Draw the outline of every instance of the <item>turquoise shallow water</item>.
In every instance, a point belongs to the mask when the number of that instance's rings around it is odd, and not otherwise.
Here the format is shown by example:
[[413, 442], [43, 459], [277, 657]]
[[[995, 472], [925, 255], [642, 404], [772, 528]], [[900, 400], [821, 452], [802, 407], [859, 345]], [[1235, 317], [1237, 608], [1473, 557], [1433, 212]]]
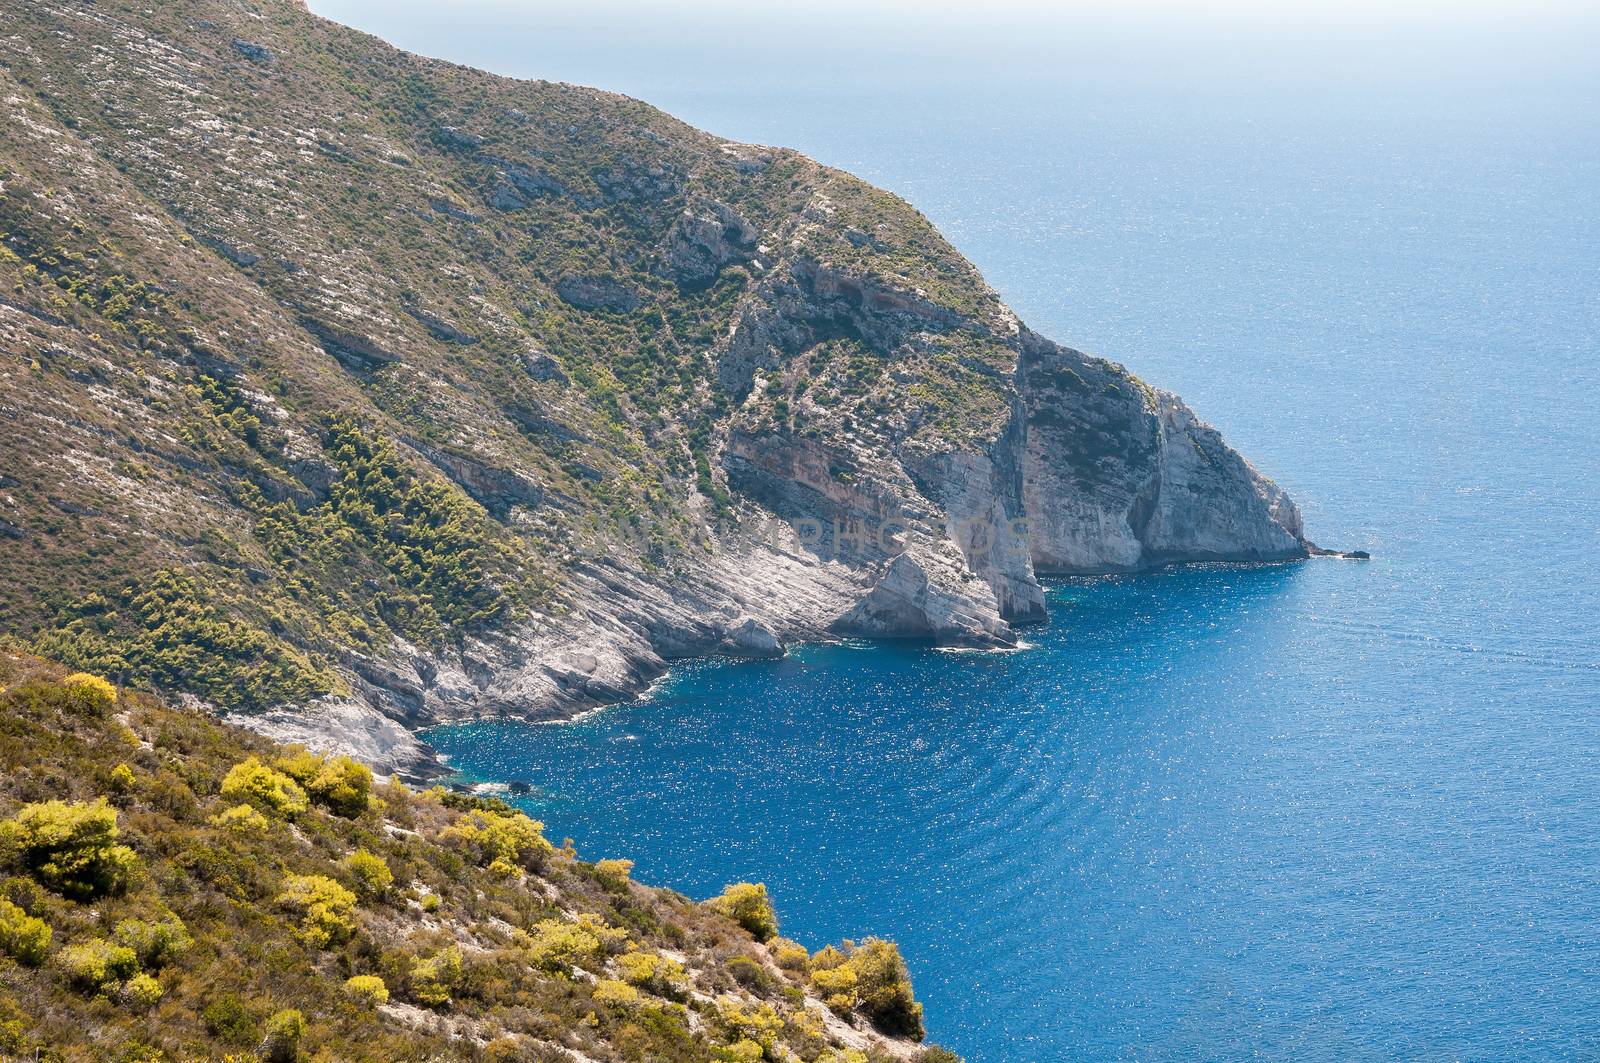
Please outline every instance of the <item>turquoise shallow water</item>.
[[1374, 551], [1373, 562], [1198, 569], [1051, 585], [1052, 620], [1017, 654], [973, 655], [906, 646], [810, 646], [781, 662], [686, 664], [652, 698], [565, 726], [471, 725], [431, 735], [469, 777], [532, 783], [528, 807], [591, 856], [632, 856], [640, 877], [704, 896], [737, 878], [768, 882], [790, 933], [809, 944], [875, 931], [903, 942], [934, 1036], [979, 1063], [1081, 1059], [1591, 1059], [1600, 1056], [1600, 530], [1600, 211], [1600, 131], [1592, 61], [1576, 81], [1563, 57], [1592, 53], [1592, 23], [1542, 43], [1520, 32], [1489, 38], [1455, 68], [1423, 46], [1353, 79], [1333, 59], [1252, 83], [1259, 71], [1207, 53], [1167, 68], [1129, 56], [1012, 70], [999, 50], [976, 58], [947, 41], [908, 57], [887, 36], [827, 64], [825, 26], [800, 39], [773, 31], [733, 49], [713, 28], [664, 18], [647, 33], [456, 12], [429, 24], [425, 10], [326, 2], [324, 8], [436, 54], [629, 90], [728, 137], [794, 145], [906, 195], [947, 232], [1031, 325], [1062, 341], [1117, 357], [1154, 383], [1177, 390], [1300, 501], [1318, 541]]

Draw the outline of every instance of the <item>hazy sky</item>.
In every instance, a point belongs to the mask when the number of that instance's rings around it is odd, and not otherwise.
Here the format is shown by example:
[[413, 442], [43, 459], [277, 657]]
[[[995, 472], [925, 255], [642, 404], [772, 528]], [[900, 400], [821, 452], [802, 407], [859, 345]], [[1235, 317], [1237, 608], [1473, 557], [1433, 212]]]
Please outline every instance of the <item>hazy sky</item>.
[[994, 76], [1017, 82], [1032, 79], [1206, 88], [1295, 86], [1359, 90], [1390, 85], [1466, 85], [1522, 92], [1593, 92], [1600, 79], [1600, 7], [1591, 0], [1422, 0], [1295, 3], [1231, 0], [1200, 5], [1146, 0], [1115, 5], [943, 0], [807, 0], [803, 3], [703, 0], [681, 3], [599, 0], [578, 5], [529, 0], [309, 0], [313, 9], [417, 51], [464, 61], [513, 75], [568, 80], [642, 94], [656, 82], [680, 84], [685, 77], [775, 86], [800, 78], [844, 77], [857, 82], [875, 79], [891, 86], [909, 74], [916, 80]]

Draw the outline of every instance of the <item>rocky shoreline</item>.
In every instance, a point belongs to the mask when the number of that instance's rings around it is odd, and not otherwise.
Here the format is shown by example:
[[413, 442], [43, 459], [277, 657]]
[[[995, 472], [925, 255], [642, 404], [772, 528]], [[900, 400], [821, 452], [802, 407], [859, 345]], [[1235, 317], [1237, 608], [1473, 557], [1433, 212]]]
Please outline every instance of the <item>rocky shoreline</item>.
[[[675, 662], [708, 655], [775, 657], [789, 644], [848, 637], [925, 639], [944, 646], [1001, 647], [1015, 644], [1017, 628], [1047, 619], [1040, 577], [1124, 573], [1189, 562], [1280, 562], [1330, 554], [1307, 539], [1298, 509], [1286, 493], [1231, 448], [1175, 395], [1149, 388], [1118, 365], [1053, 343], [1014, 323], [1010, 416], [996, 436], [969, 450], [849, 449], [845, 475], [839, 448], [783, 433], [730, 430], [721, 446], [719, 477], [739, 504], [738, 520], [692, 570], [666, 579], [610, 552], [571, 565], [560, 607], [440, 653], [397, 640], [385, 659], [347, 653], [341, 662], [353, 696], [235, 718], [275, 739], [355, 756], [379, 769], [416, 780], [446, 772], [417, 731], [438, 724], [491, 717], [555, 721], [639, 696]], [[818, 309], [791, 305], [785, 312], [809, 319]]]
[[413, 55], [275, 0], [268, 18], [204, 0], [134, 9], [42, 0], [5, 13], [0, 86], [19, 118], [0, 131], [8, 302], [0, 303], [0, 342], [15, 352], [0, 430], [13, 486], [0, 490], [0, 595], [20, 629], [75, 662], [105, 664], [132, 683], [187, 690], [259, 730], [418, 778], [440, 770], [419, 729], [483, 715], [555, 719], [638, 695], [674, 661], [714, 653], [772, 657], [794, 642], [842, 637], [913, 638], [949, 646], [1004, 647], [1047, 615], [1040, 576], [1137, 571], [1187, 561], [1286, 561], [1316, 554], [1294, 502], [1174, 395], [1029, 329], [921, 213], [895, 196], [788, 150], [726, 142], [635, 100], [573, 85], [508, 79]]

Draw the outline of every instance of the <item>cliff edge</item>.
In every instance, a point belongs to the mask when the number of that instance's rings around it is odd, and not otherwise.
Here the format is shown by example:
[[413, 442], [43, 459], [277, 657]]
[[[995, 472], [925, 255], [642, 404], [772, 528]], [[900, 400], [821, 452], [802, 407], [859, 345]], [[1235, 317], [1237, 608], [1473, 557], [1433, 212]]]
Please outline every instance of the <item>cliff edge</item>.
[[8, 629], [45, 654], [126, 682], [188, 693], [278, 737], [348, 751], [383, 769], [425, 774], [433, 759], [410, 734], [417, 726], [486, 713], [556, 716], [637, 693], [674, 658], [712, 652], [774, 656], [791, 640], [859, 634], [1002, 646], [1046, 613], [1039, 575], [1129, 571], [1178, 561], [1299, 559], [1310, 551], [1296, 506], [1179, 401], [1115, 365], [1031, 333], [923, 217], [900, 199], [787, 150], [723, 142], [629, 98], [569, 85], [516, 81], [405, 53], [284, 1], [38, 2], [0, 11], [0, 375], [0, 598]]

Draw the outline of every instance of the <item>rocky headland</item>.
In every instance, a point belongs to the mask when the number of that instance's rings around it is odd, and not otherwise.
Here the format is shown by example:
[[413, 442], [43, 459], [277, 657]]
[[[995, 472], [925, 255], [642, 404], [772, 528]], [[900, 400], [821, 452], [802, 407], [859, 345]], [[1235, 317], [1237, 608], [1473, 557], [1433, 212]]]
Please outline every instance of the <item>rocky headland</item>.
[[[638, 694], [675, 659], [711, 653], [772, 657], [793, 641], [864, 635], [1001, 647], [1046, 615], [1041, 575], [1126, 572], [1183, 561], [1282, 561], [1312, 554], [1296, 505], [1175, 396], [1029, 330], [918, 212], [897, 198], [786, 150], [723, 142], [632, 99], [570, 85], [515, 81], [401, 52], [286, 1], [183, 0], [155, 6], [41, 0], [0, 13], [0, 374], [0, 584], [8, 631], [49, 656], [132, 683], [187, 694], [277, 738], [350, 753], [380, 769], [425, 776], [436, 764], [414, 731], [439, 722], [496, 714], [552, 719]], [[218, 662], [199, 674], [189, 664], [201, 647]]]

